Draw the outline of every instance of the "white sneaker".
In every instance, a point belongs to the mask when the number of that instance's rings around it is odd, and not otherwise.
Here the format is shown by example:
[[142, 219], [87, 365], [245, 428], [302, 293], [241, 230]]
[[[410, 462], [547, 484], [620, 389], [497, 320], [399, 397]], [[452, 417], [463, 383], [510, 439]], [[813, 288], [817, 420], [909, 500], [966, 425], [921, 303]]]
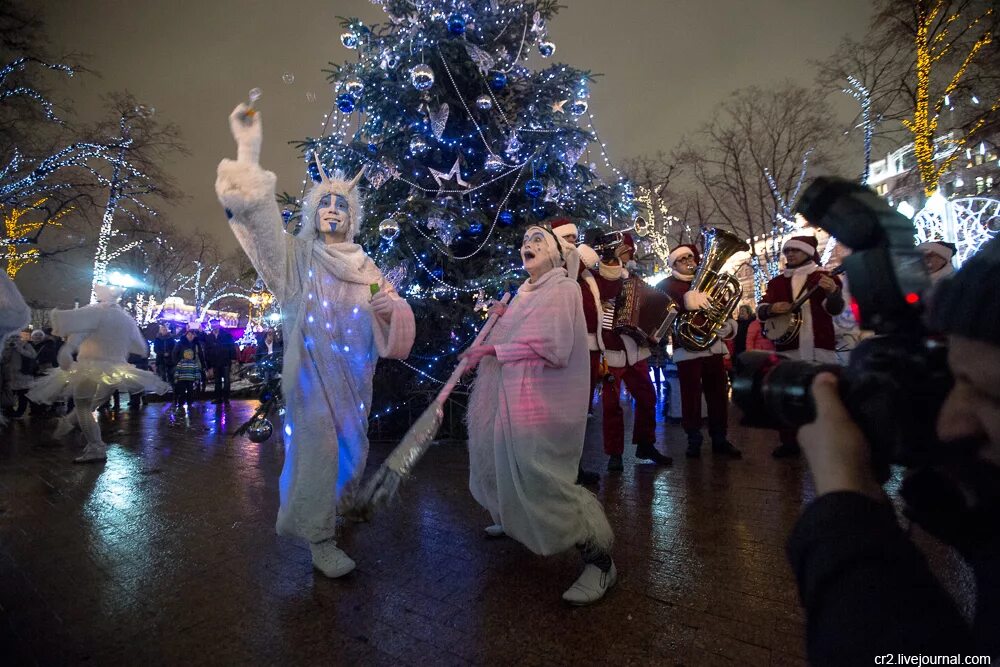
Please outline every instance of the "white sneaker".
[[311, 544], [312, 561], [315, 568], [319, 569], [324, 575], [330, 578], [339, 578], [349, 573], [355, 569], [356, 563], [346, 553], [336, 546], [335, 541], [331, 539], [319, 543]]
[[585, 605], [593, 603], [602, 598], [605, 594], [617, 581], [617, 571], [613, 562], [608, 572], [604, 572], [594, 564], [587, 564], [579, 578], [562, 596], [563, 600], [574, 605]]
[[486, 536], [495, 538], [504, 536], [505, 534], [503, 527], [499, 524], [495, 524], [489, 526], [485, 528], [485, 533], [488, 535]]
[[59, 419], [53, 433], [53, 437], [58, 438], [63, 438], [70, 434], [74, 430], [75, 426], [68, 418], [64, 416]]
[[80, 456], [74, 459], [75, 464], [76, 463], [104, 462], [107, 458], [106, 453], [106, 445], [102, 444], [92, 445], [94, 444], [88, 444], [85, 448]]

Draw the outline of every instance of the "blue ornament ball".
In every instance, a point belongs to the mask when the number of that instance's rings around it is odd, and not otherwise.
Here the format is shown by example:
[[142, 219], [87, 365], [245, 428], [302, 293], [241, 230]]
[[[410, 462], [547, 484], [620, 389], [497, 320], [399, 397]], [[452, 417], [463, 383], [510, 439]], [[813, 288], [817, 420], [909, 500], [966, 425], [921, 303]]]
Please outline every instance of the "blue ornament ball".
[[356, 49], [359, 43], [358, 36], [352, 31], [348, 31], [341, 34], [340, 38], [343, 45], [344, 46], [349, 49]]
[[367, 147], [368, 151], [373, 154], [377, 154], [378, 148], [377, 144], [373, 143], [369, 143]]
[[339, 111], [343, 113], [350, 113], [354, 110], [356, 103], [355, 98], [351, 95], [347, 93], [341, 93], [336, 99], [336, 105]]
[[290, 209], [283, 209], [281, 212], [281, 216], [284, 222], [287, 223], [292, 219], [293, 213]]
[[540, 54], [543, 58], [547, 58], [552, 56], [556, 50], [556, 46], [553, 42], [549, 41], [543, 41], [538, 44], [538, 50]]
[[578, 99], [573, 101], [569, 108], [569, 112], [574, 116], [578, 116], [582, 115], [587, 112], [589, 105], [586, 99]]
[[535, 169], [536, 173], [545, 175], [548, 172], [549, 166], [547, 162], [539, 162], [535, 164]]
[[460, 14], [453, 14], [448, 18], [447, 25], [450, 33], [457, 36], [465, 33], [466, 29], [466, 21]]
[[307, 166], [307, 172], [311, 180], [315, 182], [319, 182], [322, 180], [317, 166], [314, 161], [310, 161]]
[[544, 186], [541, 181], [535, 178], [532, 178], [525, 183], [525, 193], [532, 198], [538, 198], [544, 191]]
[[514, 214], [509, 210], [501, 211], [498, 218], [500, 223], [505, 226], [509, 226], [513, 224], [514, 218]]
[[495, 90], [501, 90], [507, 85], [507, 75], [501, 71], [491, 73], [489, 81], [490, 86]]
[[469, 227], [469, 232], [472, 234], [480, 234], [483, 230], [482, 224], [478, 223], [472, 223]]

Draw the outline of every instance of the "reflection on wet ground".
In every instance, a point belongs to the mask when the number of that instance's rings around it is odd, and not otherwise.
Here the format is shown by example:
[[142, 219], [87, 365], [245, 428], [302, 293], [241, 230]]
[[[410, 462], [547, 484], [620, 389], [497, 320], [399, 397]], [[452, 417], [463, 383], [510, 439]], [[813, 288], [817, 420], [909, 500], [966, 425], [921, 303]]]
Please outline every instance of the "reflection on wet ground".
[[[48, 436], [53, 422], [15, 422], [4, 431], [0, 448], [0, 649], [20, 663], [78, 663], [231, 664], [235, 663], [576, 665], [583, 664], [803, 664], [804, 619], [783, 550], [786, 536], [811, 488], [802, 463], [771, 460], [772, 434], [734, 428], [730, 439], [746, 453], [743, 461], [683, 458], [684, 437], [678, 426], [659, 424], [659, 443], [676, 461], [668, 470], [626, 459], [625, 472], [608, 477], [601, 448], [599, 416], [589, 421], [584, 466], [602, 473], [601, 497], [617, 536], [615, 551], [621, 582], [604, 601], [590, 608], [566, 608], [559, 597], [579, 573], [578, 555], [538, 558], [508, 539], [484, 540], [482, 529], [489, 521], [467, 491], [467, 456], [462, 443], [436, 445], [403, 490], [401, 501], [373, 523], [346, 526], [339, 543], [359, 562], [355, 573], [336, 582], [313, 573], [306, 546], [273, 535], [282, 452], [275, 439], [260, 445], [227, 436], [253, 411], [251, 401], [234, 401], [231, 407], [200, 404], [181, 414], [156, 403], [101, 419], [105, 440], [113, 443], [106, 466], [72, 465], [79, 442], [58, 443]], [[960, 595], [968, 591], [966, 574], [946, 552], [937, 556]], [[371, 458], [377, 465], [394, 443], [374, 443]]]

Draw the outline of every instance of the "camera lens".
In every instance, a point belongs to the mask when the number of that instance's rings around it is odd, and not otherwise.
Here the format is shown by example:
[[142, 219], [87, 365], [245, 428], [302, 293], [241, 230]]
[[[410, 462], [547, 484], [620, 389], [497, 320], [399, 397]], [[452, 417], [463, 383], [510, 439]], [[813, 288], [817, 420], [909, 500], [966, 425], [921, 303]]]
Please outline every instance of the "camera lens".
[[741, 354], [737, 359], [733, 383], [733, 400], [742, 409], [744, 416], [743, 423], [748, 426], [771, 428], [793, 428], [812, 421], [815, 417], [815, 408], [810, 392], [812, 380], [819, 372], [828, 371], [839, 374], [840, 366], [791, 360], [774, 353], [752, 351]]

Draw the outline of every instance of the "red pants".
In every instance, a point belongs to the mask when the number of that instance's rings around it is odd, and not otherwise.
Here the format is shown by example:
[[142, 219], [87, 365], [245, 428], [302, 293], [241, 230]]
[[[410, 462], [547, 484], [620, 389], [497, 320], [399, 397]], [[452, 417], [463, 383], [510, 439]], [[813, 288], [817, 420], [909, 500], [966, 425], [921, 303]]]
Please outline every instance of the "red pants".
[[590, 390], [588, 396], [588, 413], [593, 399], [594, 390], [601, 378], [600, 369], [601, 363], [601, 355], [600, 351], [590, 351]]
[[702, 425], [701, 404], [701, 395], [703, 389], [707, 406], [710, 435], [724, 437], [726, 433], [728, 414], [727, 378], [724, 366], [724, 354], [714, 354], [710, 356], [677, 362], [679, 382], [681, 391], [682, 414], [681, 425], [685, 431], [699, 431]]
[[614, 382], [603, 382], [602, 387], [603, 427], [603, 443], [605, 453], [609, 455], [622, 455], [624, 451], [624, 426], [623, 413], [620, 403], [620, 389], [622, 382], [635, 400], [635, 410], [632, 442], [641, 445], [655, 445], [655, 390], [649, 376], [649, 370], [646, 361], [640, 361], [634, 365], [621, 368], [609, 368], [609, 372], [614, 378]]

